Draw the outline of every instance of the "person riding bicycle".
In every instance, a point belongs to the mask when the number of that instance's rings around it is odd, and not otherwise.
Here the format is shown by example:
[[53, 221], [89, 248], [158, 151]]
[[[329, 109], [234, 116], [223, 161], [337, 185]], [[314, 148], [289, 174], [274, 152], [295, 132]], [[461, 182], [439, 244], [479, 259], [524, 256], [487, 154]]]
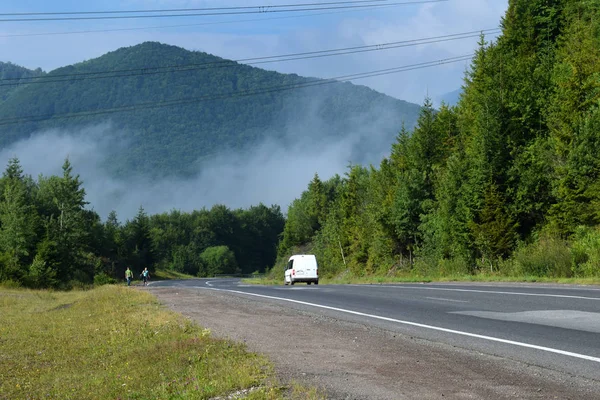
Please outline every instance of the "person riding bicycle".
[[127, 286], [130, 286], [133, 278], [133, 274], [130, 268], [128, 266], [125, 272], [125, 277], [127, 282]]
[[150, 277], [149, 272], [147, 268], [144, 268], [141, 275], [142, 275], [142, 279], [145, 287], [148, 283]]

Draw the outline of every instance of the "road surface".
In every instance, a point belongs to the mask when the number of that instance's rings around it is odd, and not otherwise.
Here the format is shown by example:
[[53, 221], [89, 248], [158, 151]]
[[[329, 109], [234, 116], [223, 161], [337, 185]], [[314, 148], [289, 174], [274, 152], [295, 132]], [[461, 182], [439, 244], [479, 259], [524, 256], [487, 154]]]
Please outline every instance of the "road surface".
[[405, 284], [361, 285], [330, 285], [260, 286], [243, 284], [239, 279], [199, 279], [197, 280], [153, 282], [151, 291], [168, 288], [201, 294], [218, 293], [221, 297], [242, 298], [249, 304], [248, 310], [252, 310], [252, 305], [269, 304], [275, 306], [275, 322], [278, 313], [288, 318], [296, 313], [323, 317], [393, 333], [403, 337], [460, 349], [472, 355], [483, 355], [501, 360], [505, 367], [510, 362], [520, 366], [534, 367], [551, 372], [548, 376], [559, 376], [565, 387], [576, 381], [582, 392], [564, 393], [565, 398], [600, 398], [600, 287], [525, 284]]

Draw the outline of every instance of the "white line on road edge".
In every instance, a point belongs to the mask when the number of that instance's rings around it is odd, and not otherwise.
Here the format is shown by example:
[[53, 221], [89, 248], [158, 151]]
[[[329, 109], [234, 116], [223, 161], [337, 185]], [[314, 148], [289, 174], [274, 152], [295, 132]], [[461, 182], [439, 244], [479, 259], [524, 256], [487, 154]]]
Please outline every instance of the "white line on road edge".
[[465, 336], [471, 337], [518, 346], [559, 354], [600, 363], [600, 358], [572, 352], [541, 346], [493, 337], [466, 332], [407, 321], [380, 316], [344, 309], [307, 302], [272, 296], [244, 292], [240, 291], [225, 289], [219, 289], [211, 287], [204, 289], [209, 289], [217, 291], [222, 291], [240, 294], [290, 302], [310, 306], [336, 311], [366, 317], [413, 326]]
[[388, 288], [399, 289], [417, 289], [449, 291], [468, 292], [482, 293], [497, 294], [505, 294], [527, 296], [552, 297], [563, 298], [567, 298], [580, 299], [600, 301], [600, 298], [594, 297], [575, 296], [569, 295], [560, 295], [552, 294], [534, 293], [512, 292], [468, 289], [444, 288], [418, 286], [420, 287], [408, 286], [382, 285], [355, 285], [349, 285], [347, 286], [366, 287]]
[[447, 301], [452, 302], [468, 303], [470, 301], [459, 300], [443, 298], [431, 297], [426, 297], [424, 298], [435, 300]]

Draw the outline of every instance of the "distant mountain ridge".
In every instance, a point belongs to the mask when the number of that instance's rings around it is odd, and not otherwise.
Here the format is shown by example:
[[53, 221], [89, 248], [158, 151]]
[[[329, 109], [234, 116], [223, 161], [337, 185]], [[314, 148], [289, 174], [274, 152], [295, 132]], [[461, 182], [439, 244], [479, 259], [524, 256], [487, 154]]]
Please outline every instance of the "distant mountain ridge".
[[436, 99], [438, 103], [444, 103], [447, 105], [452, 106], [456, 106], [458, 103], [460, 99], [461, 94], [463, 93], [463, 88], [460, 88], [453, 91], [446, 93], [442, 95], [437, 99]]
[[39, 68], [35, 70], [31, 70], [24, 67], [13, 64], [9, 62], [0, 62], [0, 79], [6, 82], [7, 86], [0, 86], [0, 103], [6, 100], [19, 86], [17, 85], [7, 85], [10, 83], [17, 83], [21, 80], [27, 78], [38, 77], [46, 74]]
[[[354, 139], [356, 143], [348, 161], [363, 162], [362, 155], [374, 150], [387, 149], [404, 123], [410, 129], [416, 121], [421, 106], [387, 96], [365, 87], [343, 82], [328, 84], [324, 81], [259, 69], [205, 53], [154, 42], [147, 42], [135, 46], [121, 48], [94, 59], [57, 69], [46, 74], [40, 70], [32, 71], [5, 63], [0, 64], [17, 77], [41, 76], [35, 81], [1, 92], [5, 99], [0, 104], [0, 148], [52, 128], [71, 131], [108, 121], [124, 145], [113, 146], [105, 164], [116, 175], [136, 173], [155, 175], [183, 175], [196, 173], [197, 162], [226, 151], [245, 151], [266, 140], [277, 140], [283, 143], [296, 140], [313, 141]], [[318, 85], [291, 90], [281, 88], [304, 84], [315, 81]], [[59, 118], [72, 113], [89, 113], [83, 116]], [[106, 112], [128, 108], [125, 112]], [[105, 71], [118, 71], [107, 76]], [[190, 67], [170, 68], [177, 65]]]

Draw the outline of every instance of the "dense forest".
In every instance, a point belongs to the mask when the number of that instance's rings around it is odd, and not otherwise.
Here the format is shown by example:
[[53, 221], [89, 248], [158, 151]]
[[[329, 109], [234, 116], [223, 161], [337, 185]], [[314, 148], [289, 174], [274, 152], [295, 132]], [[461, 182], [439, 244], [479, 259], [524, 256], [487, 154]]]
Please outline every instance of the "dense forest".
[[245, 209], [230, 210], [222, 204], [189, 213], [176, 211], [148, 216], [141, 207], [134, 219], [120, 223], [115, 212], [111, 213], [104, 223], [94, 211], [89, 209], [82, 183], [67, 159], [64, 164], [62, 176], [39, 177], [37, 181], [24, 174], [18, 159], [11, 159], [0, 180], [0, 281], [7, 285], [34, 287], [68, 288], [113, 282], [124, 277], [124, 271], [128, 266], [138, 275], [146, 266], [152, 273], [158, 268], [176, 271], [198, 276], [213, 276], [217, 274], [248, 274], [263, 270], [275, 262], [277, 244], [285, 222], [279, 206], [266, 207], [262, 204]]
[[[0, 103], [0, 147], [5, 147], [19, 140], [37, 135], [51, 128], [73, 133], [86, 132], [82, 128], [109, 123], [114, 146], [110, 146], [104, 166], [114, 177], [129, 177], [133, 175], [168, 176], [187, 176], [196, 174], [202, 161], [222, 152], [235, 154], [250, 150], [265, 140], [297, 143], [302, 140], [336, 141], [345, 139], [360, 132], [375, 141], [376, 136], [382, 144], [380, 155], [390, 145], [402, 121], [412, 128], [418, 116], [419, 105], [395, 99], [365, 87], [346, 82], [332, 82], [269, 71], [217, 57], [209, 54], [154, 42], [147, 42], [135, 46], [122, 48], [91, 60], [54, 70], [35, 79], [3, 80], [0, 85], [0, 95], [6, 99]], [[347, 157], [353, 162], [364, 162], [364, 152], [355, 151]], [[22, 78], [41, 73], [22, 69]], [[360, 143], [355, 146], [357, 150], [365, 147]]]
[[600, 277], [600, 3], [595, 1], [547, 0], [511, 0], [501, 25], [503, 31], [499, 39], [490, 44], [482, 37], [465, 79], [462, 95], [457, 105], [434, 110], [426, 99], [415, 129], [401, 129], [390, 155], [377, 166], [351, 165], [344, 176], [323, 181], [316, 175], [304, 193], [289, 208], [283, 238], [279, 247], [280, 257], [295, 251], [313, 251], [320, 261], [320, 273], [326, 276], [379, 274], [392, 276], [407, 273], [423, 276], [458, 275], [485, 273], [517, 276], [576, 277]]
[[40, 69], [32, 70], [10, 63], [0, 62], [0, 79], [6, 83], [6, 86], [0, 85], [0, 104], [10, 96], [19, 86], [19, 84], [25, 83], [27, 79], [30, 79], [36, 77], [43, 76], [44, 72]]

